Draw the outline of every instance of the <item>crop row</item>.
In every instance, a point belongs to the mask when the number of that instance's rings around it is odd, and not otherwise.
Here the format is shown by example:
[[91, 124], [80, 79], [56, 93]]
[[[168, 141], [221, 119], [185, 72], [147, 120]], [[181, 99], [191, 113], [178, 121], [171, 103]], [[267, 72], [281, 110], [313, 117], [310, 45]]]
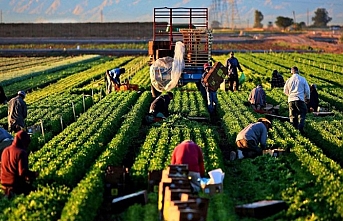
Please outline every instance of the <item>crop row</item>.
[[[52, 180], [51, 188], [55, 187], [65, 189], [67, 184], [72, 188], [83, 178], [95, 160], [106, 148], [107, 144], [116, 133], [120, 125], [123, 120], [122, 116], [128, 112], [130, 106], [134, 104], [138, 96], [137, 92], [124, 92], [122, 93], [113, 93], [108, 96], [95, 105], [84, 114], [74, 123], [69, 126], [61, 133], [55, 137], [41, 149], [30, 156], [30, 162], [34, 162], [31, 168], [41, 170], [40, 177], [37, 181], [38, 186], [38, 190], [25, 197], [18, 197], [15, 202], [3, 209], [5, 216], [8, 216], [9, 220], [14, 220], [19, 217], [23, 220], [33, 220], [35, 216], [40, 220], [47, 219], [44, 215], [46, 210], [51, 211], [50, 220], [56, 220], [59, 216], [64, 204], [68, 200], [64, 197], [59, 197], [56, 199], [48, 199], [24, 211], [18, 206], [30, 198], [32, 202], [36, 202], [40, 200], [34, 196], [40, 196], [41, 188], [45, 186]], [[15, 217], [13, 214], [19, 214]]]

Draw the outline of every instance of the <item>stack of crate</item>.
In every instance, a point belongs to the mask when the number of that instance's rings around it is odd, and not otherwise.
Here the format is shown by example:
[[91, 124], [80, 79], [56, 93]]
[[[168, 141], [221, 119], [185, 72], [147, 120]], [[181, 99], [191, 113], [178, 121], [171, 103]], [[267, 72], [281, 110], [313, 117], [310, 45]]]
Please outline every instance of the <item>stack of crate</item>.
[[181, 29], [180, 32], [182, 33], [183, 37], [183, 43], [185, 44], [186, 54], [185, 64], [191, 66], [201, 66], [204, 64], [209, 62], [211, 47], [211, 34], [208, 30], [204, 29]]
[[[160, 220], [171, 221], [194, 220], [202, 220], [198, 217], [202, 217], [204, 221], [206, 218], [208, 203], [207, 199], [200, 198], [192, 193], [192, 191], [189, 177], [188, 176], [188, 165], [170, 165], [167, 169], [162, 171], [162, 177], [161, 181], [159, 185], [159, 192], [158, 207], [160, 215]], [[191, 219], [186, 219], [186, 217], [194, 217]]]

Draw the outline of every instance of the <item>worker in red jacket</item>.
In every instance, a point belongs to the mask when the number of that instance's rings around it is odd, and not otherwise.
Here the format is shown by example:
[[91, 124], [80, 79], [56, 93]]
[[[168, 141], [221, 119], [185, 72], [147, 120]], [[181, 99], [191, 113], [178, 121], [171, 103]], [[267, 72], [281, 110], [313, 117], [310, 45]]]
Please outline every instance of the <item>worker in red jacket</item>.
[[2, 154], [1, 159], [1, 182], [5, 195], [10, 198], [15, 194], [23, 194], [27, 195], [32, 189], [31, 183], [38, 175], [38, 173], [33, 171], [29, 170], [28, 161], [28, 153], [27, 149], [29, 145], [30, 141], [30, 137], [28, 133], [21, 129], [15, 136], [13, 143], [9, 147], [5, 148]]
[[190, 140], [185, 140], [176, 146], [172, 154], [172, 157], [171, 164], [187, 164], [188, 166], [189, 171], [189, 175], [191, 178], [191, 185], [193, 189], [194, 192], [198, 192], [201, 190], [199, 178], [204, 177], [205, 173], [203, 154], [201, 149], [197, 144]]

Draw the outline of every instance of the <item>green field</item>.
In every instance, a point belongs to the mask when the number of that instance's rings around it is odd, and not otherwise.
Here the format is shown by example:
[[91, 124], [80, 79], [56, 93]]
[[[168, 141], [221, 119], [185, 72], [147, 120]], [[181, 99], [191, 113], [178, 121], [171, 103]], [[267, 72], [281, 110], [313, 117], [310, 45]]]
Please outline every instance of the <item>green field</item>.
[[[246, 76], [246, 81], [239, 92], [218, 91], [219, 106], [216, 110], [216, 120], [211, 119], [206, 107], [206, 102], [194, 85], [190, 84], [173, 90], [175, 96], [169, 108], [172, 115], [164, 122], [144, 126], [143, 120], [151, 102], [148, 56], [109, 57], [99, 56], [71, 58], [67, 57], [57, 58], [59, 63], [52, 58], [37, 58], [34, 64], [45, 63], [44, 67], [33, 71], [31, 63], [35, 60], [29, 57], [11, 58], [0, 58], [0, 82], [9, 98], [13, 97], [19, 89], [27, 91], [28, 116], [27, 125], [44, 125], [44, 134], [34, 134], [29, 148], [32, 152], [29, 158], [30, 167], [41, 173], [33, 185], [38, 189], [27, 196], [20, 195], [11, 200], [0, 198], [1, 220], [158, 220], [157, 193], [149, 193], [149, 202], [145, 205], [135, 205], [114, 216], [109, 209], [108, 198], [105, 193], [105, 168], [110, 165], [127, 167], [130, 175], [130, 184], [126, 188], [125, 193], [148, 189], [148, 171], [165, 169], [169, 165], [172, 149], [184, 139], [191, 139], [198, 143], [204, 153], [206, 172], [220, 167], [225, 173], [224, 192], [210, 197], [201, 192], [201, 196], [210, 198], [207, 220], [212, 221], [245, 220], [257, 220], [252, 218], [238, 216], [235, 212], [235, 206], [267, 199], [284, 200], [288, 209], [262, 220], [343, 220], [343, 179], [342, 175], [343, 151], [342, 131], [343, 127], [343, 55], [318, 53], [236, 53]], [[280, 89], [271, 89], [270, 82], [273, 69], [278, 69], [286, 80], [290, 75], [291, 66], [296, 66], [309, 83], [317, 85], [321, 106], [329, 106], [335, 115], [324, 117], [316, 117], [310, 112], [307, 116], [304, 137], [288, 123], [274, 120], [273, 127], [268, 136], [268, 148], [290, 148], [291, 152], [284, 156], [276, 158], [266, 155], [253, 159], [232, 162], [228, 161], [228, 153], [235, 148], [235, 138], [239, 131], [262, 116], [244, 105], [252, 88], [258, 83], [262, 83], [266, 91], [268, 104], [280, 105], [280, 115], [288, 116], [287, 98]], [[104, 71], [120, 66], [125, 67], [126, 72], [122, 79], [129, 78], [131, 83], [139, 85], [141, 91], [122, 91], [105, 94]], [[7, 105], [0, 107], [0, 124], [7, 128]], [[229, 55], [221, 55], [213, 58], [225, 64]], [[201, 123], [187, 118], [197, 116], [208, 120]]]

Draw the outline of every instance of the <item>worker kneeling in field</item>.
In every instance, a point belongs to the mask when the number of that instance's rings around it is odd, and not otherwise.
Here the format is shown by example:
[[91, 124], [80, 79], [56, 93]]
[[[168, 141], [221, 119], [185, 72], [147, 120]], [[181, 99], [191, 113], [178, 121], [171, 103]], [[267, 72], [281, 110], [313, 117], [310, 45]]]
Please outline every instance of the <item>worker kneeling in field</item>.
[[18, 131], [16, 134], [13, 143], [3, 151], [1, 158], [1, 182], [5, 195], [10, 198], [15, 194], [23, 194], [27, 195], [32, 189], [31, 182], [37, 177], [39, 173], [29, 170], [28, 161], [28, 148], [30, 141], [30, 135], [23, 130]]
[[263, 110], [263, 109], [266, 105], [266, 94], [261, 84], [258, 84], [251, 92], [249, 96], [248, 100], [253, 108], [255, 110], [259, 111]]
[[[249, 158], [254, 158], [258, 156], [262, 155], [263, 151], [267, 145], [267, 137], [268, 131], [272, 126], [271, 122], [265, 118], [259, 118], [256, 123], [252, 123], [239, 132], [236, 138], [236, 144], [238, 148], [237, 155], [238, 153], [238, 159]], [[236, 159], [236, 152], [231, 151], [230, 156], [230, 160]], [[260, 148], [259, 146], [260, 143]]]
[[156, 98], [151, 104], [149, 113], [153, 115], [156, 118], [165, 118], [169, 116], [169, 112], [168, 108], [170, 103], [173, 98], [173, 93], [171, 92], [166, 93], [168, 94], [161, 95]]
[[194, 192], [199, 192], [201, 189], [200, 183], [199, 179], [205, 175], [204, 163], [203, 154], [201, 149], [197, 144], [190, 140], [185, 140], [176, 146], [172, 154], [172, 157], [171, 164], [186, 164], [188, 165], [189, 175], [191, 178], [191, 185]]

